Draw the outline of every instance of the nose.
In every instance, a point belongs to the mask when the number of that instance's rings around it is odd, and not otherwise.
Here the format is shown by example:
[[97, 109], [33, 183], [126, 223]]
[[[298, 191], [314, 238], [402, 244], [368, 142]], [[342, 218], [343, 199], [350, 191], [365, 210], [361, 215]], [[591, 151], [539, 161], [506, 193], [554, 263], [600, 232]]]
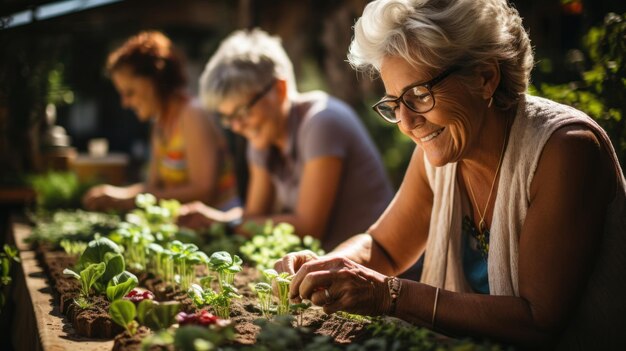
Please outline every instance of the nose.
[[402, 128], [408, 130], [412, 130], [418, 127], [424, 123], [425, 119], [423, 115], [415, 112], [411, 110], [403, 104], [400, 104], [399, 110], [396, 113], [397, 118], [400, 120], [399, 124], [401, 124]]

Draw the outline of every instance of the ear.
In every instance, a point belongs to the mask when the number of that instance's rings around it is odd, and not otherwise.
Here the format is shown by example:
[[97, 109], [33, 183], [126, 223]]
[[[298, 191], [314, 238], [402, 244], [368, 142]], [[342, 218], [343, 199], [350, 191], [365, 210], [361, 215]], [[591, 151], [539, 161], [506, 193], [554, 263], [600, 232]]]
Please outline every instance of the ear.
[[288, 94], [287, 81], [283, 79], [277, 79], [275, 85], [276, 83], [276, 95], [280, 103], [284, 102], [288, 97]]
[[483, 65], [477, 68], [477, 72], [479, 77], [481, 96], [486, 100], [491, 98], [495, 92], [499, 84], [500, 80], [500, 72], [499, 65], [497, 60], [491, 60]]

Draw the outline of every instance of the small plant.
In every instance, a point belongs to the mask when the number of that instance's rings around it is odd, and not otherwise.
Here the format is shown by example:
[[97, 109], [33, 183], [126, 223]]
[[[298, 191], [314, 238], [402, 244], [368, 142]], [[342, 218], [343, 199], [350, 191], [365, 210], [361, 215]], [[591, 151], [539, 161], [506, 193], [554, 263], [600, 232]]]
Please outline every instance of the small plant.
[[204, 289], [200, 286], [196, 284], [192, 285], [188, 293], [190, 297], [194, 302], [197, 307], [212, 306], [216, 313], [220, 318], [227, 319], [230, 317], [230, 306], [232, 298], [241, 298], [242, 296], [237, 294], [237, 289], [230, 284], [224, 283], [219, 294], [211, 289]]
[[120, 221], [118, 216], [114, 215], [94, 212], [90, 212], [78, 210], [72, 211], [57, 211], [51, 214], [47, 212], [39, 212], [34, 215], [30, 215], [30, 219], [36, 224], [31, 234], [26, 240], [31, 243], [46, 243], [54, 246], [58, 246], [61, 240], [77, 241], [88, 242], [94, 239], [95, 233], [108, 234], [117, 227]]
[[104, 273], [107, 265], [103, 262], [96, 264], [91, 264], [81, 271], [80, 275], [73, 271], [69, 269], [64, 269], [63, 273], [67, 275], [71, 276], [77, 279], [81, 283], [80, 298], [74, 301], [82, 308], [88, 307], [88, 302], [91, 295], [91, 290], [94, 285], [97, 281]]
[[66, 239], [64, 239], [60, 241], [60, 245], [68, 255], [73, 256], [79, 259], [82, 253], [83, 253], [87, 246], [87, 242], [77, 241], [73, 241]]
[[127, 271], [123, 271], [123, 272], [115, 276], [108, 282], [106, 290], [106, 295], [108, 300], [111, 301], [119, 300], [125, 296], [138, 284], [138, 280], [136, 276], [131, 273]]
[[175, 277], [180, 286], [181, 290], [185, 291], [189, 289], [195, 278], [195, 265], [208, 264], [209, 260], [206, 254], [198, 250], [198, 248], [195, 244], [185, 243], [175, 240], [169, 246], [169, 251], [173, 254], [171, 255], [174, 265]]
[[295, 304], [291, 304], [289, 308], [292, 314], [296, 316], [297, 318], [296, 317], [297, 326], [299, 327], [303, 326], [303, 317], [304, 311], [311, 307], [312, 304], [309, 302], [300, 302], [302, 303]]
[[131, 336], [137, 332], [138, 324], [135, 320], [137, 314], [135, 304], [127, 300], [116, 300], [110, 305], [109, 310], [109, 314], [114, 322], [125, 328]]
[[295, 235], [295, 229], [291, 224], [285, 223], [280, 223], [273, 227], [273, 221], [267, 221], [264, 226], [259, 226], [251, 222], [245, 225], [247, 230], [253, 234], [252, 238], [240, 247], [240, 251], [247, 262], [253, 262], [260, 271], [273, 267], [274, 263], [288, 253], [307, 249], [320, 255], [323, 254], [319, 240], [309, 236], [301, 238]]
[[12, 280], [10, 273], [11, 271], [11, 267], [14, 262], [20, 262], [17, 248], [5, 244], [3, 247], [3, 252], [0, 252], [0, 314], [6, 302], [3, 287], [7, 286], [11, 284]]
[[224, 251], [219, 251], [212, 254], [209, 259], [208, 266], [209, 269], [217, 273], [220, 287], [221, 289], [226, 284], [233, 284], [235, 274], [242, 270], [242, 260], [236, 255], [231, 256], [228, 252]]
[[291, 280], [291, 278], [287, 272], [278, 273], [273, 269], [266, 269], [262, 272], [264, 276], [270, 284], [276, 284], [278, 292], [278, 296], [277, 315], [284, 315], [289, 314], [289, 287]]
[[175, 318], [179, 311], [180, 307], [180, 303], [175, 301], [159, 302], [161, 303], [148, 299], [144, 299], [137, 307], [137, 318], [141, 324], [146, 326], [155, 331], [166, 329], [176, 322]]
[[259, 301], [259, 306], [261, 310], [264, 317], [269, 319], [271, 317], [272, 303], [272, 289], [270, 284], [264, 282], [260, 282], [255, 285], [254, 290], [256, 291]]

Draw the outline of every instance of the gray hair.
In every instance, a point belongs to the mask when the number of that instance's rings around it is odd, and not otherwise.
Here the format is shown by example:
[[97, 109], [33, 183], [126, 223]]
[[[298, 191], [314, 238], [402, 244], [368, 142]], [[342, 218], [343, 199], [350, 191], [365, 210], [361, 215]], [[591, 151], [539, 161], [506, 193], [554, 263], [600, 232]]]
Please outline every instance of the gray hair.
[[235, 96], [249, 94], [260, 90], [275, 78], [286, 80], [289, 93], [296, 93], [295, 79], [292, 64], [281, 44], [280, 38], [272, 36], [258, 28], [250, 31], [239, 30], [234, 32], [223, 41], [216, 52], [208, 62], [199, 80], [200, 90], [200, 98], [207, 109], [214, 110], [225, 99]]
[[495, 105], [506, 110], [516, 103], [520, 96], [527, 91], [534, 60], [529, 38], [522, 24], [522, 20], [517, 10], [509, 5], [506, 0], [377, 0], [367, 5], [362, 16], [356, 23], [354, 27], [355, 34], [348, 53], [348, 60], [355, 69], [375, 74], [380, 71], [382, 59], [386, 56], [394, 56], [401, 57], [414, 67], [425, 66], [440, 70], [453, 66], [464, 68], [474, 68], [496, 59], [499, 65], [501, 77], [499, 85], [493, 95]]

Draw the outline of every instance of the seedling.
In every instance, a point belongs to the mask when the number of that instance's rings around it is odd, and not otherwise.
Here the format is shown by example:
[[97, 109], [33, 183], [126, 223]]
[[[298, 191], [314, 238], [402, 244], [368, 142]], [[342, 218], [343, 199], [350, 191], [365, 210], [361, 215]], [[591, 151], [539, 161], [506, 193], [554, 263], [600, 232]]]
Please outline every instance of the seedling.
[[112, 303], [109, 308], [109, 314], [114, 322], [125, 328], [131, 336], [137, 332], [138, 324], [135, 320], [136, 314], [136, 309], [135, 304], [127, 300], [117, 300]]
[[66, 239], [64, 239], [60, 241], [60, 245], [68, 255], [76, 257], [76, 258], [80, 258], [81, 254], [83, 253], [87, 246], [87, 242], [73, 241]]
[[236, 255], [231, 256], [228, 252], [224, 251], [219, 251], [212, 254], [209, 259], [208, 266], [209, 269], [217, 273], [220, 287], [222, 289], [225, 284], [233, 285], [235, 274], [242, 270], [242, 261], [240, 257]]
[[91, 289], [96, 282], [104, 273], [107, 265], [103, 262], [96, 264], [90, 264], [84, 269], [79, 274], [69, 269], [64, 269], [63, 274], [71, 276], [78, 280], [81, 284], [81, 289], [80, 294], [84, 297], [89, 297], [91, 294]]
[[166, 329], [176, 322], [175, 318], [180, 308], [180, 303], [175, 301], [169, 301], [160, 303], [149, 299], [145, 299], [137, 306], [137, 318], [141, 324], [146, 326], [155, 331]]
[[289, 313], [289, 285], [291, 281], [291, 278], [287, 272], [279, 273], [273, 269], [263, 269], [263, 275], [267, 281], [271, 284], [276, 284], [278, 292], [278, 296], [277, 315], [284, 315]]
[[5, 289], [2, 287], [10, 285], [12, 280], [10, 275], [10, 271], [11, 267], [14, 262], [20, 262], [18, 255], [18, 250], [6, 244], [2, 247], [4, 252], [0, 252], [0, 315], [5, 303]]
[[260, 308], [264, 317], [269, 319], [271, 317], [272, 299], [272, 289], [270, 284], [264, 282], [260, 282], [255, 285], [254, 289], [258, 295]]
[[220, 318], [227, 319], [230, 317], [230, 306], [232, 298], [241, 298], [242, 296], [237, 293], [237, 289], [230, 284], [224, 283], [219, 294], [211, 289], [204, 289], [200, 286], [196, 284], [192, 285], [188, 293], [190, 297], [199, 308], [208, 305], [213, 307], [216, 313]]
[[303, 317], [304, 311], [311, 307], [311, 303], [309, 302], [303, 302], [296, 304], [292, 304], [290, 305], [290, 309], [293, 315], [297, 316], [296, 323], [297, 321], [297, 326], [300, 327], [303, 325]]
[[291, 280], [291, 278], [287, 272], [283, 272], [278, 275], [275, 279], [278, 289], [278, 298], [279, 300], [277, 308], [277, 315], [284, 315], [289, 314], [289, 287]]

